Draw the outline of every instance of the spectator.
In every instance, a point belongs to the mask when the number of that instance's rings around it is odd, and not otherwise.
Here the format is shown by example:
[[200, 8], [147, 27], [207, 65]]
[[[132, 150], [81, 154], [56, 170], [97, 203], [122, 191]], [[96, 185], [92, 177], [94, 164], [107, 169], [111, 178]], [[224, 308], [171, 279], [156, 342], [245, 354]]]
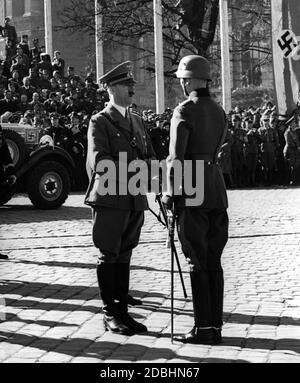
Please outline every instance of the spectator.
[[40, 108], [44, 108], [42, 103], [40, 101], [40, 97], [38, 92], [34, 92], [32, 96], [32, 100], [29, 104], [30, 110], [34, 111], [36, 107]]
[[286, 143], [283, 154], [289, 170], [289, 181], [290, 185], [295, 185], [297, 178], [297, 171], [299, 171], [300, 163], [300, 142], [298, 137], [296, 133], [297, 128], [298, 128], [297, 124], [298, 122], [295, 118], [291, 118], [288, 122], [288, 127], [284, 134], [285, 139]]
[[25, 93], [20, 96], [20, 102], [17, 106], [17, 110], [21, 112], [21, 113], [23, 116], [25, 112], [30, 109], [30, 105], [29, 105], [27, 96]]
[[4, 63], [1, 62], [0, 65], [0, 98], [2, 98], [4, 97], [4, 93], [8, 86], [8, 78], [5, 76], [3, 74], [4, 67]]
[[47, 89], [41, 89], [40, 95], [40, 99], [43, 104], [47, 99], [48, 101], [49, 90]]
[[97, 94], [97, 90], [96, 89], [93, 85], [93, 81], [92, 79], [88, 77], [85, 81], [85, 87], [83, 93], [84, 98], [90, 99], [88, 100], [93, 103], [94, 103], [96, 99]]
[[8, 111], [13, 113], [17, 111], [17, 106], [15, 102], [13, 100], [11, 91], [7, 90], [6, 90], [4, 94], [4, 99], [0, 100], [0, 115], [1, 115]]
[[45, 70], [47, 70], [49, 77], [51, 73], [51, 77], [52, 76], [53, 70], [50, 57], [49, 54], [45, 53], [41, 53], [40, 55], [41, 59], [37, 66], [39, 71], [42, 70], [42, 72]]
[[59, 88], [57, 82], [53, 76], [50, 80], [50, 84], [51, 86], [50, 91], [51, 91], [55, 92], [59, 90]]
[[56, 81], [58, 83], [60, 82], [58, 81], [62, 79], [62, 77], [59, 72], [60, 71], [54, 70], [53, 73], [53, 77]]
[[[246, 138], [246, 131], [242, 128], [241, 123], [241, 118], [239, 114], [233, 114], [232, 117], [233, 132], [232, 130], [233, 141], [231, 154], [232, 156], [233, 176], [233, 180], [234, 184], [238, 187], [242, 187], [244, 184], [244, 145], [246, 141], [245, 136]], [[236, 112], [240, 112], [240, 110], [236, 108]]]
[[27, 55], [23, 53], [23, 51], [21, 45], [19, 44], [16, 49], [16, 55], [12, 57], [12, 59], [13, 65], [16, 61], [17, 63], [17, 58], [18, 56], [22, 58], [21, 63], [26, 67], [25, 71], [25, 75], [28, 75], [29, 73], [29, 68], [30, 64], [29, 63], [29, 59]]
[[11, 25], [11, 19], [8, 17], [6, 17], [5, 20], [5, 24], [3, 28], [2, 29], [2, 36], [7, 38], [11, 41], [13, 46], [15, 46], [17, 43], [17, 33], [15, 27]]
[[56, 94], [55, 92], [51, 92], [49, 95], [49, 97], [44, 103], [44, 107], [46, 111], [47, 112], [49, 113], [58, 112], [59, 106], [59, 102], [57, 102], [56, 98]]
[[260, 154], [261, 164], [263, 172], [265, 186], [269, 186], [272, 185], [273, 179], [276, 160], [275, 153], [278, 146], [278, 138], [277, 133], [269, 124], [270, 119], [269, 115], [266, 111], [261, 119], [262, 125], [258, 130], [260, 145]]
[[68, 130], [60, 125], [59, 120], [59, 115], [56, 113], [51, 113], [50, 116], [51, 121], [51, 125], [49, 128], [45, 129], [45, 134], [49, 135], [51, 136], [53, 140], [55, 145], [67, 149], [69, 134]]
[[58, 78], [58, 83], [59, 91], [61, 91], [64, 95], [65, 93], [65, 83], [64, 79], [60, 78], [59, 80]]
[[247, 185], [252, 187], [256, 186], [256, 170], [258, 162], [258, 158], [259, 150], [258, 148], [259, 136], [257, 129], [253, 125], [253, 118], [254, 117], [250, 116], [245, 119], [246, 140], [244, 152], [246, 169], [247, 173]]
[[62, 114], [66, 116], [72, 113], [73, 112], [78, 112], [78, 109], [74, 102], [74, 98], [71, 96], [69, 96], [65, 98], [65, 105], [64, 105], [62, 110]]
[[11, 93], [13, 97], [17, 94], [17, 89], [19, 89], [19, 85], [15, 82], [13, 81], [9, 81], [8, 85], [8, 89]]
[[39, 86], [39, 77], [37, 73], [37, 70], [33, 68], [30, 68], [29, 71], [29, 75], [28, 77], [30, 81], [30, 85], [35, 88], [38, 88]]
[[20, 90], [18, 90], [20, 97], [22, 94], [26, 94], [29, 102], [32, 101], [33, 92], [34, 93], [36, 92], [36, 88], [30, 85], [30, 78], [28, 77], [24, 77], [23, 82], [23, 86], [18, 89]]
[[97, 89], [95, 90], [99, 89], [99, 87], [97, 83], [96, 84], [94, 78], [94, 74], [93, 72], [89, 72], [87, 75], [86, 80], [85, 78], [85, 83], [87, 80], [92, 83], [93, 88]]
[[14, 57], [16, 58], [15, 59], [14, 62], [11, 67], [10, 70], [11, 73], [15, 72], [13, 71], [18, 71], [19, 75], [19, 83], [22, 83], [23, 78], [28, 74], [26, 65], [24, 64], [22, 56], [18, 55]]
[[9, 83], [13, 83], [15, 87], [16, 92], [17, 92], [22, 83], [22, 78], [20, 78], [19, 72], [18, 70], [14, 70], [12, 73], [12, 78], [9, 79]]
[[16, 52], [16, 46], [13, 46], [13, 45], [12, 41], [7, 39], [6, 41], [5, 52], [6, 52], [5, 55], [6, 58], [4, 64], [4, 74], [6, 77], [10, 77], [10, 70], [12, 63], [12, 57], [15, 56]]
[[54, 58], [52, 62], [52, 65], [53, 71], [58, 71], [61, 77], [64, 77], [65, 67], [65, 62], [61, 57], [61, 52], [59, 51], [55, 51], [54, 54]]
[[31, 41], [33, 42], [33, 46], [30, 50], [30, 53], [29, 57], [31, 62], [34, 60], [38, 60], [37, 62], [41, 61], [40, 60], [40, 56], [41, 50], [39, 44], [39, 39], [37, 38], [35, 38]]
[[22, 38], [20, 43], [19, 44], [20, 48], [21, 46], [22, 51], [28, 58], [29, 61], [30, 57], [30, 53], [28, 41], [28, 35], [26, 34], [21, 36], [23, 37]]
[[38, 87], [41, 89], [46, 89], [51, 90], [51, 84], [49, 80], [49, 73], [47, 69], [43, 69], [42, 71], [42, 75], [38, 82]]

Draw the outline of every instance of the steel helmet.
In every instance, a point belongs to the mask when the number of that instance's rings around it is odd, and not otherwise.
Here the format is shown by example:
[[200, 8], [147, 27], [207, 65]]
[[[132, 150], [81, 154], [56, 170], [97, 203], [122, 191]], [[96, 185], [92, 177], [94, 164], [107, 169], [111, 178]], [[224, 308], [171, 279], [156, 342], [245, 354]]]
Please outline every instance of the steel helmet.
[[194, 78], [206, 80], [211, 81], [210, 72], [210, 67], [209, 63], [207, 59], [201, 56], [197, 55], [188, 55], [181, 59], [176, 74], [177, 78]]

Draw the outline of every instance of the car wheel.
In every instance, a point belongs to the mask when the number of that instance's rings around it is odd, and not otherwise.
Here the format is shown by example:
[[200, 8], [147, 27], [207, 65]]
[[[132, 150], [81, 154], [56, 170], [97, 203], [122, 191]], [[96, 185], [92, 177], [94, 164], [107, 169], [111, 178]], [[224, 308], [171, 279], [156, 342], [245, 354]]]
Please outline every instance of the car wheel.
[[33, 205], [40, 209], [55, 209], [60, 207], [66, 200], [70, 191], [71, 183], [69, 173], [65, 166], [55, 161], [45, 161], [35, 167], [31, 172], [27, 180], [27, 193]]
[[6, 141], [14, 164], [15, 168], [17, 168], [23, 163], [26, 158], [28, 154], [28, 150], [26, 146], [26, 144], [23, 138], [17, 132], [7, 129], [9, 130], [5, 130], [4, 135]]

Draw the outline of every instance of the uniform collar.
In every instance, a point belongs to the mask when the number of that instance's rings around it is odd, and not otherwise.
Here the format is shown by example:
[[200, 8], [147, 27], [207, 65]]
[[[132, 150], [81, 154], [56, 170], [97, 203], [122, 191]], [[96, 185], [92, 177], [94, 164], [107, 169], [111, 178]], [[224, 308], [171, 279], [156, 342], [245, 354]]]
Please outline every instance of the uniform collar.
[[124, 117], [126, 116], [126, 108], [115, 103], [111, 101], [112, 102], [110, 102], [113, 107]]
[[210, 95], [209, 90], [206, 88], [200, 88], [195, 90], [190, 93], [189, 98], [190, 99], [201, 97], [209, 97]]
[[122, 115], [121, 111], [118, 109], [119, 105], [117, 106], [111, 102], [109, 102], [107, 106], [104, 110], [111, 118], [114, 121], [120, 126], [124, 128], [129, 131], [131, 131], [130, 123], [128, 118], [125, 118], [125, 116], [126, 108], [123, 107], [124, 111], [125, 109], [124, 115]]

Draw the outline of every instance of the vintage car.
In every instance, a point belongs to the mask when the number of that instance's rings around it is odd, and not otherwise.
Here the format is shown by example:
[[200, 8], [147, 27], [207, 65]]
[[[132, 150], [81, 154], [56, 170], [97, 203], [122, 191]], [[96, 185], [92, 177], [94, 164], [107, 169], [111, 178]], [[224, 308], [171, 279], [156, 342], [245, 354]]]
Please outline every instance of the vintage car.
[[6, 187], [4, 192], [0, 194], [0, 205], [7, 203], [16, 192], [26, 192], [34, 206], [41, 209], [55, 209], [61, 206], [66, 200], [71, 189], [71, 185], [75, 168], [75, 164], [70, 154], [60, 147], [54, 146], [53, 141], [49, 136], [40, 140], [38, 128], [29, 125], [25, 125], [18, 123], [1, 123], [5, 138], [7, 143], [16, 169], [17, 183], [16, 187]]

